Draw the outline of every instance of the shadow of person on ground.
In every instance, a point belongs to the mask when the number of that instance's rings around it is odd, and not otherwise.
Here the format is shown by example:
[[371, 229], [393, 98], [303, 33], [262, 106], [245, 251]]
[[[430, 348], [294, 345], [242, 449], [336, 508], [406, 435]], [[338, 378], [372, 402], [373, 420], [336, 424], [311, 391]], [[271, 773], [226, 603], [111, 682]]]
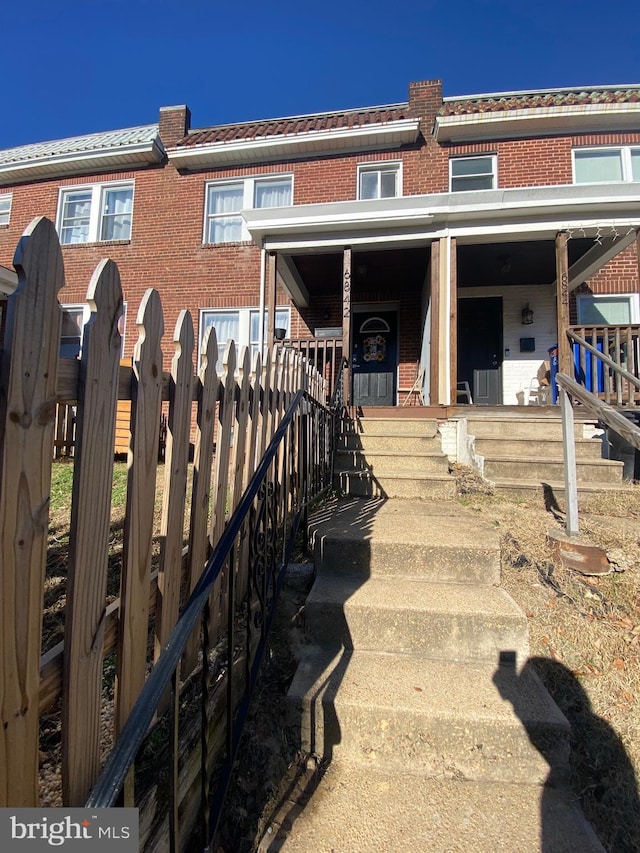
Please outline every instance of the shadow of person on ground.
[[571, 725], [571, 787], [579, 799], [583, 812], [606, 849], [612, 853], [636, 853], [640, 848], [640, 801], [636, 775], [620, 737], [607, 722], [593, 712], [589, 698], [579, 681], [567, 667], [551, 659], [536, 656], [528, 660], [519, 676], [515, 673], [515, 655], [503, 651], [493, 680], [503, 697], [510, 701], [523, 724], [532, 743], [549, 763], [550, 770], [541, 799], [542, 851], [548, 853], [556, 851], [558, 809], [554, 801], [554, 789], [563, 785], [564, 768], [558, 763], [557, 756], [539, 727], [532, 723], [526, 707], [522, 707], [522, 693], [518, 688], [518, 681], [531, 672], [538, 676]]

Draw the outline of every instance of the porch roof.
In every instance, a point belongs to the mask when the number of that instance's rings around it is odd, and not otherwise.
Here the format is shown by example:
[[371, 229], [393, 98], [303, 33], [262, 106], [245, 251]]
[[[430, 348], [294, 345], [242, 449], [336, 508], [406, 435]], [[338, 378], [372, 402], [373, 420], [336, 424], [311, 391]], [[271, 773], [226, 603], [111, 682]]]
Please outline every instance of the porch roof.
[[640, 183], [568, 185], [447, 193], [396, 198], [301, 205], [279, 208], [244, 210], [243, 215], [253, 240], [271, 250], [317, 248], [350, 245], [418, 245], [442, 236], [455, 236], [462, 242], [498, 242], [528, 235], [533, 239], [551, 238], [560, 230], [573, 230], [589, 236], [598, 236], [604, 229], [621, 233], [640, 227]]

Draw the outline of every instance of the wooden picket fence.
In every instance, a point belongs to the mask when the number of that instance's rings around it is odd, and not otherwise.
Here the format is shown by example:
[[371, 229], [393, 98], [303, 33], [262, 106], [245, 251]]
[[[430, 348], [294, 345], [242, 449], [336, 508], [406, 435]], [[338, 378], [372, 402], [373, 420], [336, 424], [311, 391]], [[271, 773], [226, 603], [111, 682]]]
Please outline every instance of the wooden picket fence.
[[[319, 400], [326, 400], [326, 382], [299, 353], [278, 346], [251, 364], [246, 348], [238, 356], [233, 342], [227, 347], [221, 376], [216, 372], [217, 346], [213, 331], [203, 342], [196, 374], [193, 321], [187, 310], [181, 312], [172, 338], [169, 371], [163, 371], [163, 315], [160, 297], [154, 289], [147, 290], [137, 314], [138, 336], [131, 369], [121, 365], [118, 323], [123, 304], [119, 271], [110, 259], [100, 262], [86, 291], [91, 316], [84, 330], [82, 359], [76, 362], [59, 359], [61, 312], [58, 299], [64, 284], [63, 261], [55, 228], [47, 218], [37, 218], [27, 227], [13, 258], [20, 284], [8, 301], [0, 377], [0, 664], [1, 668], [0, 806], [37, 806], [39, 799], [39, 716], [61, 700], [63, 802], [71, 807], [83, 804], [100, 771], [103, 658], [114, 651], [117, 659], [115, 732], [121, 731], [150, 670], [175, 625], [183, 602], [196, 585], [206, 561], [291, 400], [300, 388]], [[56, 426], [56, 406], [61, 402], [75, 407], [74, 463], [64, 642], [41, 657], [43, 591], [48, 542], [48, 510]], [[106, 594], [117, 400], [131, 400], [131, 430], [119, 600], [107, 606]], [[159, 562], [152, 572], [159, 431], [163, 406], [168, 412]], [[147, 654], [150, 618], [154, 616], [155, 648]], [[193, 445], [193, 477], [188, 481], [190, 441]], [[186, 493], [191, 495], [190, 518], [185, 519]]]

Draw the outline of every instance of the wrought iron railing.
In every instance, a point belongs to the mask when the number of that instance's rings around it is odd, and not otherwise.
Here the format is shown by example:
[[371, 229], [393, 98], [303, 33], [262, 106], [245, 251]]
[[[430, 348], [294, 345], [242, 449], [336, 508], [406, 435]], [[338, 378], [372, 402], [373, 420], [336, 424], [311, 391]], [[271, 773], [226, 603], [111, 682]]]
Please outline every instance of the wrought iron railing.
[[[146, 770], [146, 778], [164, 780], [163, 819], [168, 815], [169, 850], [183, 850], [185, 831], [191, 841], [199, 834], [199, 849], [206, 849], [215, 837], [241, 733], [281, 587], [299, 529], [306, 533], [308, 504], [330, 487], [334, 413], [301, 390], [293, 399], [233, 515], [229, 519], [178, 622], [152, 671], [86, 803], [88, 808], [109, 807], [124, 801], [126, 805], [137, 805], [138, 792], [131, 798], [131, 779], [144, 743], [148, 760], [156, 763]], [[180, 661], [199, 631], [201, 663], [196, 675], [180, 686]], [[196, 778], [188, 778], [185, 741], [196, 744]], [[197, 790], [197, 808], [184, 808], [184, 787]], [[213, 699], [221, 694], [225, 698], [221, 720], [213, 721]], [[196, 811], [194, 825], [186, 827], [181, 814]], [[215, 645], [210, 638], [220, 635], [219, 624], [227, 625], [223, 640]], [[162, 729], [165, 733], [148, 747], [149, 739]]]

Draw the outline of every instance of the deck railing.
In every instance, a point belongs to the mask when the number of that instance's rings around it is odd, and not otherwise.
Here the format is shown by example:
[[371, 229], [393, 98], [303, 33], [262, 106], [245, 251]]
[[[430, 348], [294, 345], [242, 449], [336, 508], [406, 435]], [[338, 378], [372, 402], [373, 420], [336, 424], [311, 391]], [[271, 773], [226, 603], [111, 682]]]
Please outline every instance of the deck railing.
[[333, 397], [339, 380], [343, 371], [343, 337], [328, 337], [326, 338], [291, 338], [283, 342], [285, 346], [300, 352], [307, 360], [324, 378], [327, 383], [327, 404]]
[[590, 326], [571, 326], [567, 331], [572, 348], [575, 380], [594, 395], [608, 404], [620, 407], [636, 408], [640, 402], [640, 325]]

